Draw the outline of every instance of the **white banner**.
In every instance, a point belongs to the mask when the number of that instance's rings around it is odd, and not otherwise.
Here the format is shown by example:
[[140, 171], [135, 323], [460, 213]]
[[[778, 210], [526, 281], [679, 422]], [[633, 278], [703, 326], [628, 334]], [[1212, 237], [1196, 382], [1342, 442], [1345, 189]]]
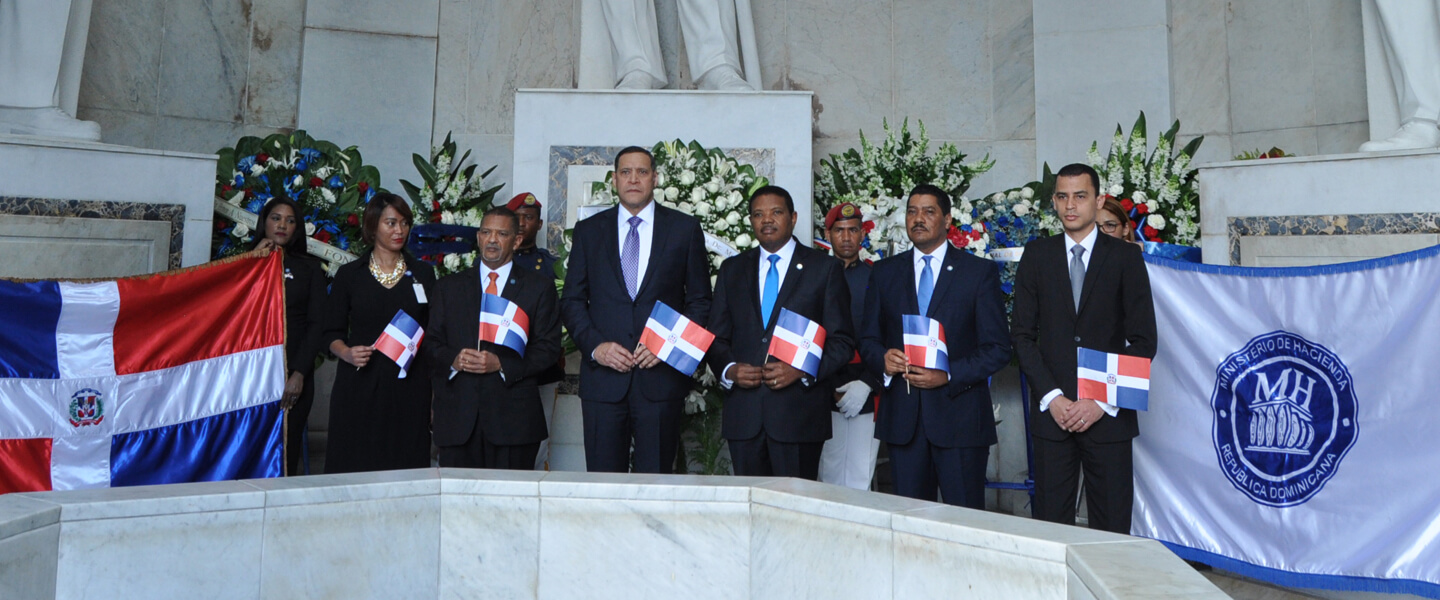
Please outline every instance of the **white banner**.
[[1147, 256], [1158, 326], [1159, 348], [1153, 363], [1149, 413], [1139, 413], [1141, 434], [1135, 445], [1135, 508], [1132, 533], [1166, 542], [1180, 556], [1287, 586], [1413, 593], [1440, 599], [1440, 299], [1440, 250], [1440, 246], [1402, 255], [1342, 265], [1301, 268], [1237, 268], [1174, 262]]

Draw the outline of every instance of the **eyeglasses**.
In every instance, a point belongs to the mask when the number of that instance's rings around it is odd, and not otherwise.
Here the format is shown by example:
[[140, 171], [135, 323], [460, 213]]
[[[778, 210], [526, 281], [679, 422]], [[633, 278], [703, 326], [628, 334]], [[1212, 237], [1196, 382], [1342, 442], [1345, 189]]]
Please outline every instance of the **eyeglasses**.
[[1120, 223], [1116, 221], [1109, 221], [1105, 222], [1099, 222], [1099, 228], [1106, 233], [1113, 233], [1120, 228]]

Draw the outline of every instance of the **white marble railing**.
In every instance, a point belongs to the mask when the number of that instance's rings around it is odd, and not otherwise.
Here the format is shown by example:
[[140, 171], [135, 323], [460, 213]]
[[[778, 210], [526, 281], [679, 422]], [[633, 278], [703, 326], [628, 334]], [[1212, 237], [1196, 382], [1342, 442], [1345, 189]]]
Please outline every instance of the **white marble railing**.
[[1223, 593], [1154, 541], [789, 479], [486, 471], [431, 469], [380, 473], [7, 495], [0, 497], [0, 598], [19, 600], [59, 598], [473, 598], [905, 598], [1226, 598]]

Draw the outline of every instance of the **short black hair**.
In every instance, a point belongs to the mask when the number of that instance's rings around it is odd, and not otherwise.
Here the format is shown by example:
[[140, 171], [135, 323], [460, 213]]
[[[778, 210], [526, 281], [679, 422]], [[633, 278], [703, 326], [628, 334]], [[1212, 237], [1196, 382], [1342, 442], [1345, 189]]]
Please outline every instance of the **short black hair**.
[[655, 166], [653, 154], [647, 149], [637, 146], [628, 146], [617, 153], [614, 164], [617, 168], [621, 158], [627, 154], [638, 153], [644, 154], [649, 159], [651, 169], [653, 170]]
[[949, 194], [937, 186], [927, 183], [922, 183], [917, 185], [912, 189], [907, 197], [907, 205], [908, 203], [908, 198], [918, 195], [928, 195], [936, 198], [940, 209], [944, 216], [948, 219], [951, 210], [952, 200]]
[[794, 202], [790, 193], [785, 189], [779, 186], [771, 185], [767, 185], [758, 189], [750, 196], [747, 206], [747, 212], [753, 209], [754, 200], [758, 197], [764, 195], [772, 195], [780, 197], [784, 200], [787, 208], [792, 213], [796, 212]]
[[1088, 165], [1081, 163], [1073, 163], [1063, 167], [1056, 173], [1056, 177], [1071, 177], [1083, 175], [1088, 176], [1092, 184], [1092, 192], [1096, 195], [1101, 195], [1099, 176], [1095, 169]]
[[377, 194], [367, 203], [363, 212], [362, 225], [362, 240], [365, 244], [374, 246], [375, 240], [375, 233], [378, 228], [382, 213], [388, 207], [394, 208], [403, 218], [407, 226], [413, 225], [413, 212], [408, 202], [393, 193], [384, 192]]
[[492, 207], [484, 212], [481, 220], [482, 226], [485, 219], [494, 216], [500, 216], [512, 220], [513, 231], [519, 233], [519, 217], [514, 211], [503, 205]]

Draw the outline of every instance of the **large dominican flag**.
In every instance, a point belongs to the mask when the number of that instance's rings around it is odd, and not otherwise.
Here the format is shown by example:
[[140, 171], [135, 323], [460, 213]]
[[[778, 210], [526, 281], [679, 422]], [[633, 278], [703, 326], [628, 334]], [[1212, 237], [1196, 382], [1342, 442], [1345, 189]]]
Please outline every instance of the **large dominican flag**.
[[904, 350], [910, 365], [941, 370], [949, 373], [948, 347], [946, 341], [943, 325], [936, 320], [920, 315], [902, 315]]
[[714, 339], [714, 334], [700, 326], [662, 302], [657, 301], [648, 320], [640, 341], [648, 350], [663, 362], [688, 375], [693, 375]]
[[282, 412], [279, 406], [285, 377], [282, 257], [276, 252], [266, 259], [246, 258], [175, 272], [100, 282], [0, 282], [0, 472], [0, 493], [267, 477], [282, 475]]
[[1093, 400], [1122, 408], [1136, 410], [1148, 410], [1150, 359], [1119, 354], [1102, 352], [1086, 348], [1077, 348], [1077, 378], [1079, 398]]
[[806, 373], [812, 377], [818, 377], [818, 371], [826, 338], [826, 330], [817, 323], [797, 313], [781, 307], [768, 350], [768, 354]]
[[1138, 415], [1140, 435], [1134, 442], [1135, 499], [1131, 533], [1162, 540], [1181, 557], [1287, 586], [1409, 593], [1440, 599], [1440, 420], [1435, 397], [1440, 384], [1440, 250], [1439, 246], [1400, 255], [1356, 263], [1296, 268], [1246, 268], [1183, 263], [1146, 255], [1159, 334], [1149, 390], [1156, 406]]
[[528, 315], [514, 303], [502, 297], [492, 294], [483, 294], [479, 324], [479, 341], [488, 342], [513, 349], [523, 357], [528, 340]]

